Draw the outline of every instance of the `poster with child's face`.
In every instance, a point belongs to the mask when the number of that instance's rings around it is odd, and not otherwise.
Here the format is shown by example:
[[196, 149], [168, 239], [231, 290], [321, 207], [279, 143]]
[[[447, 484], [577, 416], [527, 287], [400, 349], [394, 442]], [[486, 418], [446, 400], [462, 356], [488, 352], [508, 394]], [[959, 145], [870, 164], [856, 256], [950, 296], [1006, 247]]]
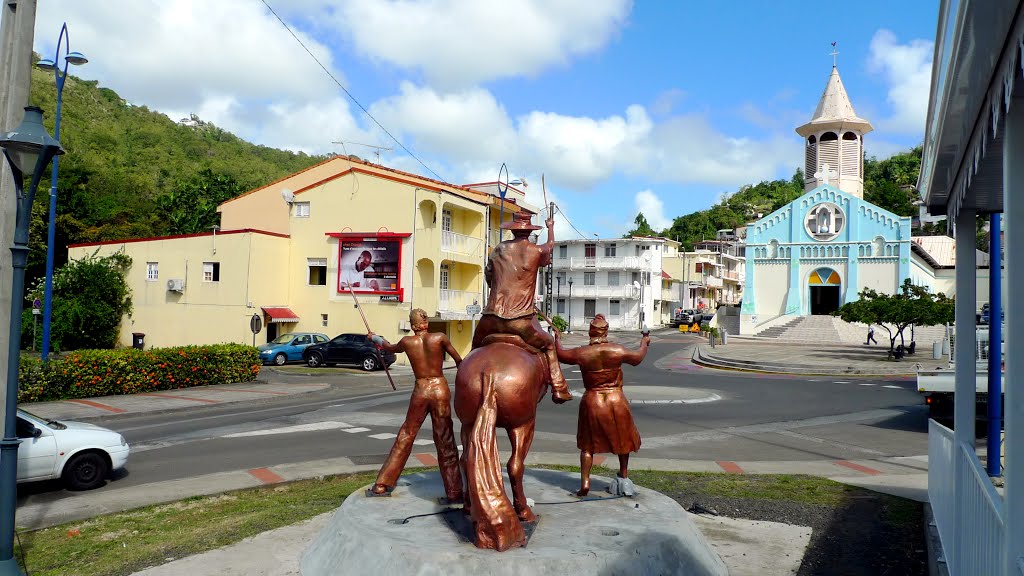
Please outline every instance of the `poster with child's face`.
[[400, 254], [401, 242], [397, 239], [380, 239], [369, 237], [361, 239], [348, 239], [340, 241], [339, 259], [338, 292], [348, 292], [349, 286], [355, 292], [386, 294], [400, 294]]

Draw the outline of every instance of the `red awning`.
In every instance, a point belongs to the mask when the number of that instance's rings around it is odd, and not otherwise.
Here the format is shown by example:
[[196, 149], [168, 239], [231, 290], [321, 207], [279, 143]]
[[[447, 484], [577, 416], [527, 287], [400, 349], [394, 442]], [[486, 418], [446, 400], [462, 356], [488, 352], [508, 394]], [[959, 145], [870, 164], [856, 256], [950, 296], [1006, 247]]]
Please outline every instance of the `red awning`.
[[262, 311], [269, 319], [266, 323], [297, 323], [299, 320], [299, 316], [286, 307], [263, 307]]
[[663, 271], [661, 273], [661, 277], [664, 279], [669, 279], [671, 280], [672, 278], [667, 272]]

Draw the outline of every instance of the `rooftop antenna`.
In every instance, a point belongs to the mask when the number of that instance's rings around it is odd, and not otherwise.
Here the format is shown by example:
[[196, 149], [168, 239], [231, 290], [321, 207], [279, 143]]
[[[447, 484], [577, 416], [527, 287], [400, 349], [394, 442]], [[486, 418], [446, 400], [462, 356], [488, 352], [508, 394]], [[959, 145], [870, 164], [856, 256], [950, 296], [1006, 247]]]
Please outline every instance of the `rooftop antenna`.
[[830, 53], [833, 57], [833, 66], [835, 69], [836, 65], [836, 57], [839, 52], [838, 52], [836, 48], [837, 42], [834, 41], [831, 43], [832, 47], [832, 52]]
[[380, 155], [381, 151], [386, 151], [390, 152], [394, 148], [366, 144], [350, 141], [333, 141], [332, 144], [350, 144], [362, 146], [374, 149], [374, 153], [376, 157], [376, 163], [380, 165]]

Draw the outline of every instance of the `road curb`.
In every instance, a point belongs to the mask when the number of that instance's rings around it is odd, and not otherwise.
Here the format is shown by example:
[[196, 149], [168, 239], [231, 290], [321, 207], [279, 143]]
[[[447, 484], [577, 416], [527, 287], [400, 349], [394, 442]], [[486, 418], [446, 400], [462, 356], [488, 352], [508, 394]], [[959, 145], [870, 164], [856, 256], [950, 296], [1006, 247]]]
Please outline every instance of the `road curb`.
[[737, 361], [720, 358], [702, 352], [702, 346], [698, 345], [693, 352], [692, 362], [706, 368], [743, 372], [769, 374], [782, 374], [798, 376], [830, 376], [877, 378], [903, 378], [916, 376], [916, 372], [894, 373], [872, 373], [845, 370], [825, 371], [815, 367], [795, 365], [788, 368], [766, 364], [760, 364], [749, 361]]

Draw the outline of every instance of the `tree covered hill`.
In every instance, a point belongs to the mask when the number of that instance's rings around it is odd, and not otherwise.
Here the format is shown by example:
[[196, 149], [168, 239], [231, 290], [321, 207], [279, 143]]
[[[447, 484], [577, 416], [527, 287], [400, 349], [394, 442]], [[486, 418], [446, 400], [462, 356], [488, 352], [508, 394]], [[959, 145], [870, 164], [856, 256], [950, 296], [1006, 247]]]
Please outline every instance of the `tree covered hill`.
[[[723, 194], [723, 198], [709, 209], [674, 218], [672, 226], [662, 231], [652, 230], [643, 215], [639, 214], [635, 221], [636, 227], [626, 235], [649, 235], [658, 234], [681, 242], [685, 250], [692, 250], [695, 242], [714, 238], [718, 230], [734, 228], [756, 220], [784, 206], [804, 193], [804, 172], [798, 168], [790, 180], [764, 181], [754, 185], [745, 185], [734, 193]], [[884, 160], [865, 159], [864, 165], [865, 177], [864, 184], [866, 200], [901, 216], [912, 216], [918, 211], [914, 203], [919, 197], [915, 189], [920, 167], [922, 148], [918, 146], [908, 152], [898, 154]]]
[[[179, 123], [158, 112], [126, 102], [115, 91], [69, 75], [64, 86], [60, 140], [67, 153], [60, 158], [56, 258], [58, 265], [66, 260], [67, 244], [201, 231], [216, 222], [213, 210], [218, 203], [239, 193], [308, 167], [324, 158], [250, 144], [228, 132], [193, 116], [189, 121]], [[45, 256], [50, 170], [46, 171], [34, 205], [31, 233], [30, 276], [41, 276]], [[53, 133], [56, 108], [56, 90], [53, 73], [32, 69], [30, 103], [44, 109], [46, 127]]]

